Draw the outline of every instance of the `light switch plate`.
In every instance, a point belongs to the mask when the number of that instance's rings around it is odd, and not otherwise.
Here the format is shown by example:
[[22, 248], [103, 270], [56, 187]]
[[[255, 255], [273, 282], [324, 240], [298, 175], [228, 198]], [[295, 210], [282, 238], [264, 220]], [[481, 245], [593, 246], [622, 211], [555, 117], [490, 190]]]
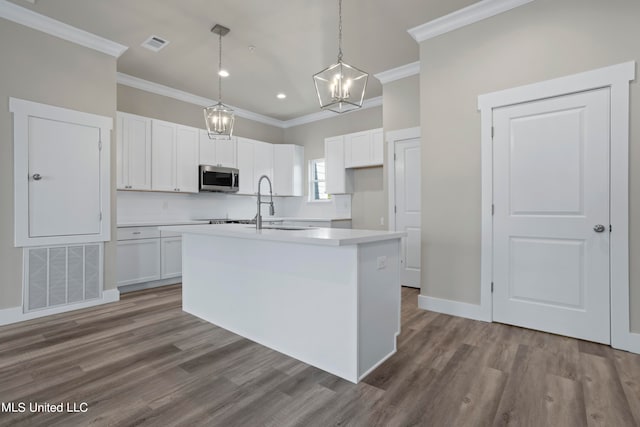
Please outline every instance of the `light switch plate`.
[[387, 257], [385, 256], [381, 256], [377, 258], [377, 269], [385, 269], [386, 267]]

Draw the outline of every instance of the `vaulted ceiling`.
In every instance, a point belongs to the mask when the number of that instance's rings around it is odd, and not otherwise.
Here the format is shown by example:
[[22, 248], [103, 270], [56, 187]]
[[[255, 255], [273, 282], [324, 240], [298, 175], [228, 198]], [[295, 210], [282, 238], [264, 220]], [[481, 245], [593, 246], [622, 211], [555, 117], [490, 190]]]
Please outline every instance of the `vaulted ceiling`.
[[[211, 99], [217, 99], [218, 39], [210, 30], [216, 22], [232, 29], [223, 40], [223, 65], [231, 74], [223, 80], [223, 95], [225, 103], [281, 120], [285, 120], [316, 112], [319, 108], [311, 76], [337, 60], [338, 0], [35, 0], [35, 4], [24, 0], [10, 0], [15, 4], [130, 47], [118, 60], [117, 71]], [[472, 4], [474, 0], [343, 0], [343, 49], [345, 62], [371, 73], [366, 98], [380, 96], [382, 91], [381, 84], [371, 75], [418, 60], [418, 46], [408, 33], [408, 29]], [[156, 54], [140, 46], [151, 34], [167, 39], [170, 43]], [[281, 91], [288, 97], [279, 101], [275, 95]]]

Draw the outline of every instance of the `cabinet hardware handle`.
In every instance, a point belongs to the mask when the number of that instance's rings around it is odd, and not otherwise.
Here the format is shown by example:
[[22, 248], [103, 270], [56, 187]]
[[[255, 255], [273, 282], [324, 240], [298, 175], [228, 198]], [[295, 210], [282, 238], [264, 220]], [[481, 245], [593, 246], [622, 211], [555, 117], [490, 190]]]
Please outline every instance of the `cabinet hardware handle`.
[[38, 181], [42, 179], [42, 176], [40, 174], [36, 173], [37, 174], [33, 174], [32, 178], [36, 181]]
[[138, 235], [142, 233], [139, 231], [135, 232], [131, 232], [133, 233], [131, 234]]

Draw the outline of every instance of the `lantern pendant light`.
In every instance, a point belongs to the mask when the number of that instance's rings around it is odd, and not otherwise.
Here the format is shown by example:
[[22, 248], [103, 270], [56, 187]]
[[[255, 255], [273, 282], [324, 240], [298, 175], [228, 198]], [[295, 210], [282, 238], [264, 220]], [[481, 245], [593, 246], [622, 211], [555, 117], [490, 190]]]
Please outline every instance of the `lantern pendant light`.
[[337, 113], [341, 113], [353, 110], [361, 107], [364, 99], [368, 77], [368, 73], [343, 62], [342, 43], [342, 0], [338, 0], [339, 15], [338, 52], [338, 62], [317, 73], [313, 77], [316, 90], [321, 109], [329, 110]]
[[219, 51], [218, 74], [218, 103], [204, 109], [204, 114], [208, 135], [210, 139], [231, 139], [233, 131], [234, 121], [234, 112], [230, 107], [222, 103], [222, 78], [221, 74], [222, 66], [222, 37], [226, 35], [230, 30], [222, 25], [215, 25], [210, 31], [219, 36]]

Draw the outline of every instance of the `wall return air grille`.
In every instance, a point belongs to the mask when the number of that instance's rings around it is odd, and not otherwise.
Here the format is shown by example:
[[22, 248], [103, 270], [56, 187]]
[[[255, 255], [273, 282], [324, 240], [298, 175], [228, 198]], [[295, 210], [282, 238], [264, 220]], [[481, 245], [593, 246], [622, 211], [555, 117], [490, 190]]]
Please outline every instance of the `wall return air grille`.
[[102, 243], [97, 243], [89, 244], [48, 247], [24, 248], [24, 254], [25, 265], [24, 278], [23, 312], [29, 312], [59, 306], [72, 304], [100, 298], [102, 286]]

